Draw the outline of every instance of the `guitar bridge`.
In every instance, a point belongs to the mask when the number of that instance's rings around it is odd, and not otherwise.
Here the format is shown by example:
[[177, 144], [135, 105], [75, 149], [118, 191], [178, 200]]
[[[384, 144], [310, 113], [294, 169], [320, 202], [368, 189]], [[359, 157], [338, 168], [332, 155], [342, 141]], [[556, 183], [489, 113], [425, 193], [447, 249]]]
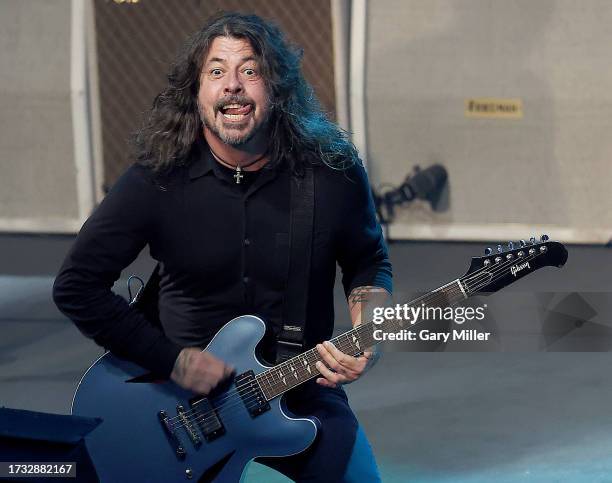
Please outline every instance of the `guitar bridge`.
[[185, 414], [185, 410], [182, 405], [177, 406], [177, 411], [178, 417], [181, 422], [194, 446], [197, 448], [202, 444], [201, 438], [199, 436], [193, 424], [191, 419]]
[[235, 377], [235, 382], [236, 388], [243, 402], [249, 413], [253, 418], [269, 410], [270, 406], [261, 389], [255, 377], [254, 372], [251, 370]]
[[163, 428], [164, 432], [174, 451], [177, 458], [182, 461], [186, 458], [186, 452], [180, 441], [176, 432], [171, 426], [166, 412], [162, 410], [158, 414], [158, 418]]

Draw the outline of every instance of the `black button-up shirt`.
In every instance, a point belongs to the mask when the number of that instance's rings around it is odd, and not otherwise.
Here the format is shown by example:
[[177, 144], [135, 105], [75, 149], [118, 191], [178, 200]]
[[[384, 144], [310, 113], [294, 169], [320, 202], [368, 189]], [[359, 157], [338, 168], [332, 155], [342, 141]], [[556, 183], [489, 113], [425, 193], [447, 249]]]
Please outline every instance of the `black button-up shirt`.
[[[282, 300], [288, 272], [290, 238], [289, 233], [290, 175], [287, 167], [264, 168], [256, 172], [245, 172], [240, 185], [236, 184], [233, 171], [217, 163], [206, 148], [184, 168], [177, 168], [164, 183], [155, 182], [147, 168], [135, 164], [122, 176], [82, 228], [55, 281], [54, 298], [60, 310], [75, 322], [82, 332], [110, 350], [151, 370], [168, 375], [181, 348], [189, 346], [204, 347], [221, 327], [232, 318], [245, 314], [258, 315], [266, 321], [271, 336], [281, 327]], [[341, 265], [346, 294], [356, 286], [373, 285], [391, 290], [391, 269], [380, 227], [376, 220], [365, 170], [359, 164], [341, 172], [323, 165], [314, 168], [315, 200], [313, 245], [305, 337], [307, 347], [331, 337], [334, 318], [333, 293], [336, 261]], [[163, 331], [152, 326], [140, 312], [110, 290], [122, 271], [148, 243], [152, 257], [161, 263], [159, 310]]]

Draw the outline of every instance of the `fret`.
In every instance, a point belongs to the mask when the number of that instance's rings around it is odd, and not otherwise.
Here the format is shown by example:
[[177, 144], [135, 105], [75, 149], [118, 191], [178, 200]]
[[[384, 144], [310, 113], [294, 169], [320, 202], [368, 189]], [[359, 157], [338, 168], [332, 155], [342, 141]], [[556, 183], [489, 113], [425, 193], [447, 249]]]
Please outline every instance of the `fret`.
[[460, 279], [457, 279], [456, 282], [458, 285], [465, 299], [469, 298], [468, 297], [468, 295], [465, 289], [462, 284]]
[[[307, 381], [320, 375], [315, 363], [322, 360], [315, 347], [278, 365], [260, 374], [259, 377], [264, 378], [268, 383], [268, 387], [264, 391], [266, 398], [270, 400]], [[330, 341], [341, 351], [352, 356], [360, 355], [365, 350], [379, 343], [374, 338], [374, 330], [396, 331], [402, 328], [405, 322], [401, 319], [386, 320], [381, 324], [375, 324], [371, 322], [364, 323], [338, 336]], [[438, 307], [443, 308], [454, 305], [468, 297], [468, 293], [459, 279], [457, 279], [435, 290], [408, 303], [408, 306]]]
[[377, 326], [371, 322], [358, 326], [355, 330], [354, 337], [357, 339], [359, 347], [358, 348], [359, 353], [363, 352], [364, 350], [377, 344], [379, 342], [374, 339], [374, 331]]
[[307, 358], [308, 357], [303, 356], [300, 356], [300, 361], [302, 362], [304, 370], [308, 372], [309, 375], [312, 375], [312, 369], [310, 363]]

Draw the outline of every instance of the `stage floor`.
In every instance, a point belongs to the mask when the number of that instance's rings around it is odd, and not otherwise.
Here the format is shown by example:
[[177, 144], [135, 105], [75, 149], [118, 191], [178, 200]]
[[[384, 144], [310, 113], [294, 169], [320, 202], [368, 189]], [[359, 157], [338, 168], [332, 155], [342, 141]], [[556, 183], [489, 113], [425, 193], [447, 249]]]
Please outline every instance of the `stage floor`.
[[[612, 327], [609, 305], [602, 305], [594, 319], [599, 330], [584, 335], [600, 342], [597, 346], [601, 352], [574, 352], [571, 344], [556, 342], [544, 348], [566, 352], [386, 352], [380, 362], [361, 380], [346, 387], [351, 403], [371, 441], [385, 482], [491, 482], [612, 481], [612, 358], [607, 329]], [[73, 393], [80, 376], [103, 351], [85, 338], [58, 312], [51, 300], [51, 282], [73, 237], [50, 236], [45, 237], [0, 235], [0, 406], [68, 414]], [[483, 243], [393, 243], [390, 248], [394, 268], [395, 302], [406, 302], [415, 291], [433, 289], [465, 273], [470, 257], [482, 254]], [[508, 296], [494, 295], [502, 302], [530, 293], [549, 292], [609, 295], [612, 291], [612, 278], [606, 268], [612, 266], [612, 251], [607, 247], [569, 247], [569, 263], [561, 270], [545, 269], [511, 286]], [[288, 481], [255, 463], [249, 469], [248, 482]], [[512, 317], [530, 317], [518, 307], [497, 308], [496, 321], [506, 327]], [[153, 263], [144, 253], [125, 272], [147, 277]], [[337, 332], [349, 328], [341, 290], [337, 289]], [[117, 284], [117, 291], [126, 294], [123, 284]]]

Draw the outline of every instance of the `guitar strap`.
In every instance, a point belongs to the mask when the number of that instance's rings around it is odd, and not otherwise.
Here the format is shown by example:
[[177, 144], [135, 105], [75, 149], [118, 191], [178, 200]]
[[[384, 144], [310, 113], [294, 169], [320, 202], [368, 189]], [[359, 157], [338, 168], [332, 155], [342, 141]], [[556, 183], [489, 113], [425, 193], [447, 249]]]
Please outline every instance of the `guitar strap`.
[[277, 337], [276, 364], [281, 363], [303, 352], [304, 332], [306, 317], [311, 260], [314, 217], [314, 179], [312, 166], [307, 165], [303, 177], [291, 176], [290, 239], [289, 267], [286, 287], [283, 299], [281, 329]]
[[[314, 215], [314, 179], [312, 166], [308, 165], [305, 169], [302, 177], [291, 176], [290, 195], [290, 239], [289, 264], [286, 287], [284, 292], [281, 323], [281, 328], [277, 336], [276, 359], [277, 363], [283, 362], [303, 352], [304, 332], [307, 305], [312, 246]], [[147, 319], [155, 326], [161, 328], [158, 309], [160, 278], [160, 265], [158, 262], [143, 288], [140, 289], [130, 304], [140, 310]]]

